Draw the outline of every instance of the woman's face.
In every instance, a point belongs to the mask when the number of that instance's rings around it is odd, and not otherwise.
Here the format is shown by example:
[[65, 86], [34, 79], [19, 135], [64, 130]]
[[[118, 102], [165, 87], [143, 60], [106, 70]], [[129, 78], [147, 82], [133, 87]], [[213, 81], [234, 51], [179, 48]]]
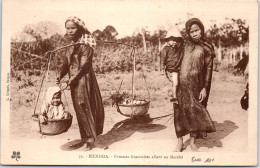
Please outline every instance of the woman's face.
[[202, 38], [202, 31], [200, 27], [196, 24], [193, 24], [190, 29], [190, 37], [193, 39], [191, 40], [198, 41]]
[[66, 26], [65, 24], [67, 34], [72, 38], [76, 37], [78, 29], [77, 25], [73, 22], [71, 21], [66, 22]]

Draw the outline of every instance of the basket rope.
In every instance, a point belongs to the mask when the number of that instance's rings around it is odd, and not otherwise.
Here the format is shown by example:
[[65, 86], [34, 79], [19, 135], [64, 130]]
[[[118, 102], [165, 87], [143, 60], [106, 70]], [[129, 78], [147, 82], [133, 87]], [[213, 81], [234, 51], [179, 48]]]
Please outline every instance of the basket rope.
[[[50, 65], [52, 57], [51, 53], [49, 56], [48, 64], [46, 70], [46, 75], [45, 73], [46, 77], [46, 81], [48, 81], [49, 73]], [[40, 134], [42, 130], [41, 128], [41, 125], [40, 120], [38, 120], [39, 128]], [[43, 92], [44, 91], [45, 91], [46, 84], [45, 86], [44, 84]], [[43, 96], [43, 100], [45, 96], [45, 92], [44, 92]], [[41, 87], [40, 90], [41, 92]], [[43, 80], [44, 82], [44, 79]], [[42, 88], [42, 85], [41, 86]]]
[[[47, 60], [47, 64], [48, 66], [45, 70], [41, 83], [40, 88], [35, 105], [34, 111], [34, 115], [35, 113], [39, 99], [40, 94], [43, 84], [44, 79], [45, 81], [45, 77], [47, 81], [49, 76], [50, 65], [53, 53], [68, 47], [78, 45], [86, 45], [88, 44], [80, 43], [74, 43], [76, 44], [72, 44], [61, 47], [45, 53], [44, 55], [46, 55], [50, 54]], [[133, 55], [133, 62], [134, 60], [133, 69], [133, 73], [132, 90], [132, 112], [133, 114], [133, 109], [134, 91], [134, 85], [135, 67], [135, 49], [138, 47], [133, 45], [112, 41], [102, 41], [98, 40], [97, 42], [106, 43], [112, 43], [127, 46], [131, 47], [132, 49], [130, 56], [131, 58]], [[11, 48], [12, 50], [16, 50], [32, 56], [37, 57], [29, 60], [30, 61], [31, 61], [37, 58], [42, 58], [43, 60], [43, 57], [37, 56], [39, 55], [29, 53], [21, 50], [19, 49]], [[149, 97], [149, 103], [150, 101], [150, 93], [148, 88], [146, 79], [144, 73], [144, 71], [142, 71], [146, 89]], [[68, 102], [64, 91], [62, 89], [62, 92], [64, 95], [67, 107], [69, 108]], [[54, 60], [56, 76], [57, 77], [58, 75], [56, 63], [54, 58]], [[123, 80], [122, 80], [119, 88], [118, 91], [119, 93], [122, 84]], [[45, 90], [45, 86], [44, 84], [44, 88]]]
[[[70, 110], [69, 106], [66, 96], [65, 92], [62, 88], [61, 90], [61, 84], [59, 84], [60, 89], [62, 93], [64, 96], [66, 103], [66, 105], [68, 109], [69, 112]], [[55, 66], [55, 70], [56, 78], [59, 78], [60, 81], [60, 78], [58, 74], [57, 63], [56, 64], [56, 59], [53, 58], [53, 59]]]
[[[47, 69], [48, 68], [46, 68], [43, 73], [43, 75], [40, 87], [39, 92], [37, 96], [37, 97], [34, 110], [34, 116], [36, 111], [36, 110], [39, 98], [41, 92], [42, 84], [43, 86], [43, 81], [44, 81]], [[49, 63], [49, 59], [48, 57], [48, 61]]]
[[[52, 57], [52, 54], [50, 54], [49, 59], [48, 66], [47, 64], [46, 78], [46, 82], [48, 82], [49, 75], [50, 65]], [[45, 90], [46, 84], [45, 84], [43, 89], [44, 93], [43, 95], [43, 99], [44, 101], [45, 94]]]
[[[35, 115], [37, 106], [39, 99], [42, 88], [43, 85], [43, 92], [44, 90], [45, 91], [46, 83], [44, 86], [43, 84], [45, 79], [46, 82], [48, 82], [49, 75], [51, 62], [52, 60], [53, 59], [55, 66], [56, 73], [55, 73], [57, 77], [57, 68], [55, 60], [53, 57], [53, 52], [49, 52], [50, 56], [49, 54], [47, 65], [47, 68], [46, 68], [44, 73], [43, 76], [40, 87], [39, 91], [35, 105], [34, 111], [34, 115]], [[39, 131], [41, 134], [41, 127], [40, 120], [38, 120], [39, 127]], [[65, 98], [67, 103], [68, 111], [69, 109], [68, 103], [66, 97], [66, 95]], [[44, 91], [43, 96], [43, 99], [44, 101], [45, 93]], [[65, 95], [65, 91], [63, 94]]]
[[148, 95], [149, 103], [151, 101], [150, 97], [150, 93], [148, 87], [145, 75], [143, 69], [142, 71], [142, 75], [144, 79], [146, 88]]
[[[136, 74], [135, 69], [135, 48], [137, 48], [133, 46], [133, 48], [130, 54], [130, 58], [134, 57], [133, 58], [133, 66], [132, 81], [132, 100], [131, 109], [132, 113], [131, 113], [130, 117], [133, 117], [134, 115], [134, 102], [135, 86], [135, 81], [134, 83], [135, 77], [135, 72]], [[142, 70], [142, 76], [144, 79], [145, 85], [148, 95], [149, 102], [151, 101], [150, 96], [150, 94], [147, 83], [144, 72], [144, 70]], [[118, 111], [121, 115], [128, 116], [124, 114], [123, 114], [120, 109], [117, 103], [116, 107], [117, 105], [117, 113]], [[118, 90], [117, 93], [119, 93], [124, 77], [121, 82]]]
[[136, 64], [135, 55], [135, 48], [133, 48], [133, 52], [131, 53], [130, 58], [133, 54], [133, 68], [132, 83], [132, 103], [131, 108], [132, 114], [131, 112], [131, 117], [133, 117], [134, 109], [134, 101], [135, 87], [135, 62]]

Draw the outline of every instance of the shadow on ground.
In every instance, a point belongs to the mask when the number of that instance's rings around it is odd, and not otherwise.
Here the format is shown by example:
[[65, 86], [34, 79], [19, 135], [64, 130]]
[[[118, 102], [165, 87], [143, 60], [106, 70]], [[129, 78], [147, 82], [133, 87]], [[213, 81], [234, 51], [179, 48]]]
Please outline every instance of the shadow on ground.
[[[120, 141], [124, 140], [128, 138], [136, 132], [147, 133], [154, 132], [162, 130], [166, 128], [166, 126], [159, 124], [153, 124], [153, 121], [157, 119], [153, 118], [150, 118], [148, 114], [140, 118], [129, 118], [119, 122], [114, 125], [112, 129], [105, 134], [98, 136], [96, 141], [95, 144], [94, 148], [107, 149], [111, 145]], [[208, 136], [204, 139], [198, 139], [196, 140], [196, 144], [198, 148], [205, 147], [209, 148], [218, 147], [223, 147], [223, 145], [221, 141], [223, 139], [231, 133], [235, 131], [238, 127], [234, 122], [230, 121], [225, 121], [222, 123], [218, 123], [214, 121], [214, 124], [216, 128], [216, 132], [210, 133], [206, 135]], [[82, 146], [78, 148], [69, 146], [80, 142], [80, 139], [79, 139], [68, 142], [60, 147], [62, 148], [60, 149], [68, 151], [75, 150], [76, 150], [82, 147]], [[189, 138], [184, 144], [185, 149], [189, 144]]]
[[[126, 139], [136, 132], [148, 133], [162, 130], [166, 128], [166, 126], [158, 124], [154, 124], [152, 123], [154, 119], [150, 117], [148, 113], [147, 115], [137, 118], [129, 118], [119, 122], [114, 125], [112, 129], [105, 134], [98, 136], [94, 147], [95, 148], [107, 149], [112, 144]], [[62, 145], [60, 149], [68, 151], [79, 149], [74, 147], [75, 148], [73, 148], [69, 146], [80, 142], [80, 139], [76, 140], [75, 140], [65, 143], [67, 144]]]
[[112, 129], [105, 134], [98, 137], [96, 142], [95, 145], [96, 148], [106, 148], [112, 144], [122, 140], [126, 139], [136, 132], [148, 133], [153, 132], [159, 131], [166, 128], [166, 126], [158, 124], [153, 124], [152, 122], [153, 120], [148, 114], [144, 116], [139, 118], [129, 118], [119, 122], [114, 125]]
[[[216, 132], [210, 133], [208, 133], [206, 138], [204, 139], [198, 139], [196, 140], [196, 144], [198, 148], [203, 147], [211, 148], [216, 147], [223, 147], [223, 145], [221, 141], [221, 139], [223, 139], [227, 136], [234, 131], [239, 128], [234, 122], [227, 120], [229, 121], [224, 121], [224, 123], [218, 123], [215, 121], [214, 120], [214, 124], [216, 128]], [[186, 148], [189, 144], [189, 139], [184, 143], [184, 147]]]

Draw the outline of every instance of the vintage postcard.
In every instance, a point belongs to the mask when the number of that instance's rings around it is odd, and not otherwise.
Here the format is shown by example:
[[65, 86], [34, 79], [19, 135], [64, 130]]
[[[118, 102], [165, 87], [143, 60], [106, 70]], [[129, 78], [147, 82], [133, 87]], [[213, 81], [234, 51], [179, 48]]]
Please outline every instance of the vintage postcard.
[[254, 0], [159, 0], [110, 0], [104, 1], [84, 0], [47, 0], [43, 1], [23, 0], [3, 0], [2, 25], [1, 104], [1, 164], [8, 165], [131, 165], [170, 166], [177, 165], [196, 166], [257, 166], [257, 124], [258, 110], [257, 106], [258, 78], [258, 2]]

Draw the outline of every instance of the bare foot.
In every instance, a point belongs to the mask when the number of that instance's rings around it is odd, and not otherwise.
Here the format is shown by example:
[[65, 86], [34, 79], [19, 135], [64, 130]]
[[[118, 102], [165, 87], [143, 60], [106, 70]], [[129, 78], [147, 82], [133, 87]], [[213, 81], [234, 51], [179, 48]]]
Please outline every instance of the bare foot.
[[191, 150], [193, 152], [198, 152], [198, 149], [196, 145], [194, 144], [190, 144]]
[[174, 150], [174, 152], [183, 152], [181, 151], [185, 148], [183, 148], [183, 143], [178, 143]]
[[172, 102], [177, 102], [177, 98], [173, 97], [169, 100]]
[[76, 144], [70, 145], [71, 148], [78, 148], [82, 147], [85, 143], [86, 142], [82, 141]]
[[86, 151], [88, 151], [92, 150], [94, 146], [94, 142], [87, 142], [86, 145]]

